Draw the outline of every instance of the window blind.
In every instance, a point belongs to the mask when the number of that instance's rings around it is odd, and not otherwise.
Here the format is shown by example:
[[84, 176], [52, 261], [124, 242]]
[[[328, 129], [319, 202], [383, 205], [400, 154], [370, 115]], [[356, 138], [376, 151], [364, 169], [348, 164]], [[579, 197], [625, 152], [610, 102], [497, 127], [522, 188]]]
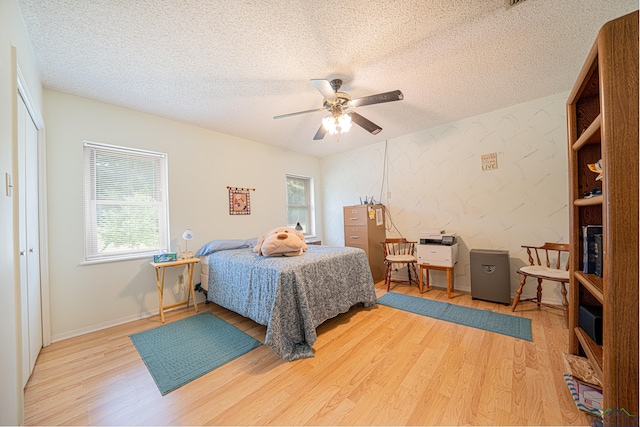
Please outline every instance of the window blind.
[[291, 175], [286, 175], [287, 197], [287, 226], [294, 228], [299, 222], [302, 227], [305, 235], [310, 236], [315, 233], [315, 226], [314, 222], [312, 185], [311, 178]]
[[85, 261], [109, 260], [135, 257], [157, 253], [168, 248], [167, 154], [89, 142], [84, 142], [84, 205], [85, 239]]

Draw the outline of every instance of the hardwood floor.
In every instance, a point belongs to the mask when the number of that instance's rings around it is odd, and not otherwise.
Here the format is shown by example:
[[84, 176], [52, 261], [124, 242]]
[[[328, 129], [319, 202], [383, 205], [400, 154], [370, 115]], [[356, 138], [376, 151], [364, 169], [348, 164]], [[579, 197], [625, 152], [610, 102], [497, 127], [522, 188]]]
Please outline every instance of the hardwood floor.
[[[517, 315], [532, 318], [533, 343], [396, 310], [385, 306], [370, 308], [357, 307], [319, 326], [314, 358], [291, 362], [282, 361], [265, 345], [162, 397], [128, 335], [161, 325], [157, 316], [55, 343], [42, 350], [32, 375], [25, 389], [25, 425], [463, 425], [590, 425], [587, 416], [576, 409], [562, 378], [564, 368], [561, 353], [567, 350], [568, 332], [562, 312], [525, 303], [518, 306]], [[212, 303], [199, 308], [210, 311], [263, 342], [266, 328]], [[454, 292], [451, 303], [511, 314], [510, 307], [471, 299], [469, 294]], [[167, 323], [193, 315], [193, 309], [166, 312]], [[433, 288], [422, 297], [446, 301], [446, 290]], [[398, 284], [391, 290], [418, 296], [417, 288]], [[375, 285], [379, 296], [387, 292], [383, 282]]]

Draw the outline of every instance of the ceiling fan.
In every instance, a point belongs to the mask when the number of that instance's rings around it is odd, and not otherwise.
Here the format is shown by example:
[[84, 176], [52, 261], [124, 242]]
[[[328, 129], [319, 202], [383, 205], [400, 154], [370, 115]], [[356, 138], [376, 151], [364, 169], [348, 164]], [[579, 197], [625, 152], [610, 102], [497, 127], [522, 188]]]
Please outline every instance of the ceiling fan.
[[367, 131], [374, 135], [378, 134], [382, 128], [354, 111], [356, 107], [402, 100], [404, 97], [401, 91], [399, 90], [372, 95], [360, 98], [352, 99], [348, 94], [338, 91], [342, 85], [342, 80], [338, 79], [334, 79], [330, 81], [322, 79], [312, 79], [311, 82], [322, 95], [324, 98], [322, 107], [320, 108], [275, 116], [274, 119], [278, 119], [312, 112], [323, 111], [328, 111], [331, 115], [324, 118], [323, 122], [314, 137], [314, 141], [323, 139], [327, 132], [334, 134], [346, 132], [351, 126], [351, 122], [355, 123]]

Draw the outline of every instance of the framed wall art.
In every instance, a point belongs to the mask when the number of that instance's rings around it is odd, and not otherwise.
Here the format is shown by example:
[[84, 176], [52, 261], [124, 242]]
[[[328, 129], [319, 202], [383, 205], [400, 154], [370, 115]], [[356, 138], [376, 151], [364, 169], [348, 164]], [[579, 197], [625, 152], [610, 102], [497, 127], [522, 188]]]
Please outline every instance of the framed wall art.
[[250, 195], [250, 191], [254, 191], [256, 189], [249, 188], [227, 187], [229, 191], [229, 211], [230, 215], [250, 215], [251, 211]]

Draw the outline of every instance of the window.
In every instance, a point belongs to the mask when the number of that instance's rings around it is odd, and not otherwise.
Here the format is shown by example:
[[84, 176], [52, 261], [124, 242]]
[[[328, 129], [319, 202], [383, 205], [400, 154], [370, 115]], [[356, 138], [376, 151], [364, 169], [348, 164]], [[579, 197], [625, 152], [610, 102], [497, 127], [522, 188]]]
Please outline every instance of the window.
[[309, 177], [286, 175], [287, 199], [287, 226], [293, 228], [299, 223], [303, 230], [304, 236], [313, 236], [315, 232], [312, 181]]
[[85, 261], [93, 261], [123, 259], [146, 256], [168, 249], [167, 154], [87, 142], [84, 142], [84, 195]]

